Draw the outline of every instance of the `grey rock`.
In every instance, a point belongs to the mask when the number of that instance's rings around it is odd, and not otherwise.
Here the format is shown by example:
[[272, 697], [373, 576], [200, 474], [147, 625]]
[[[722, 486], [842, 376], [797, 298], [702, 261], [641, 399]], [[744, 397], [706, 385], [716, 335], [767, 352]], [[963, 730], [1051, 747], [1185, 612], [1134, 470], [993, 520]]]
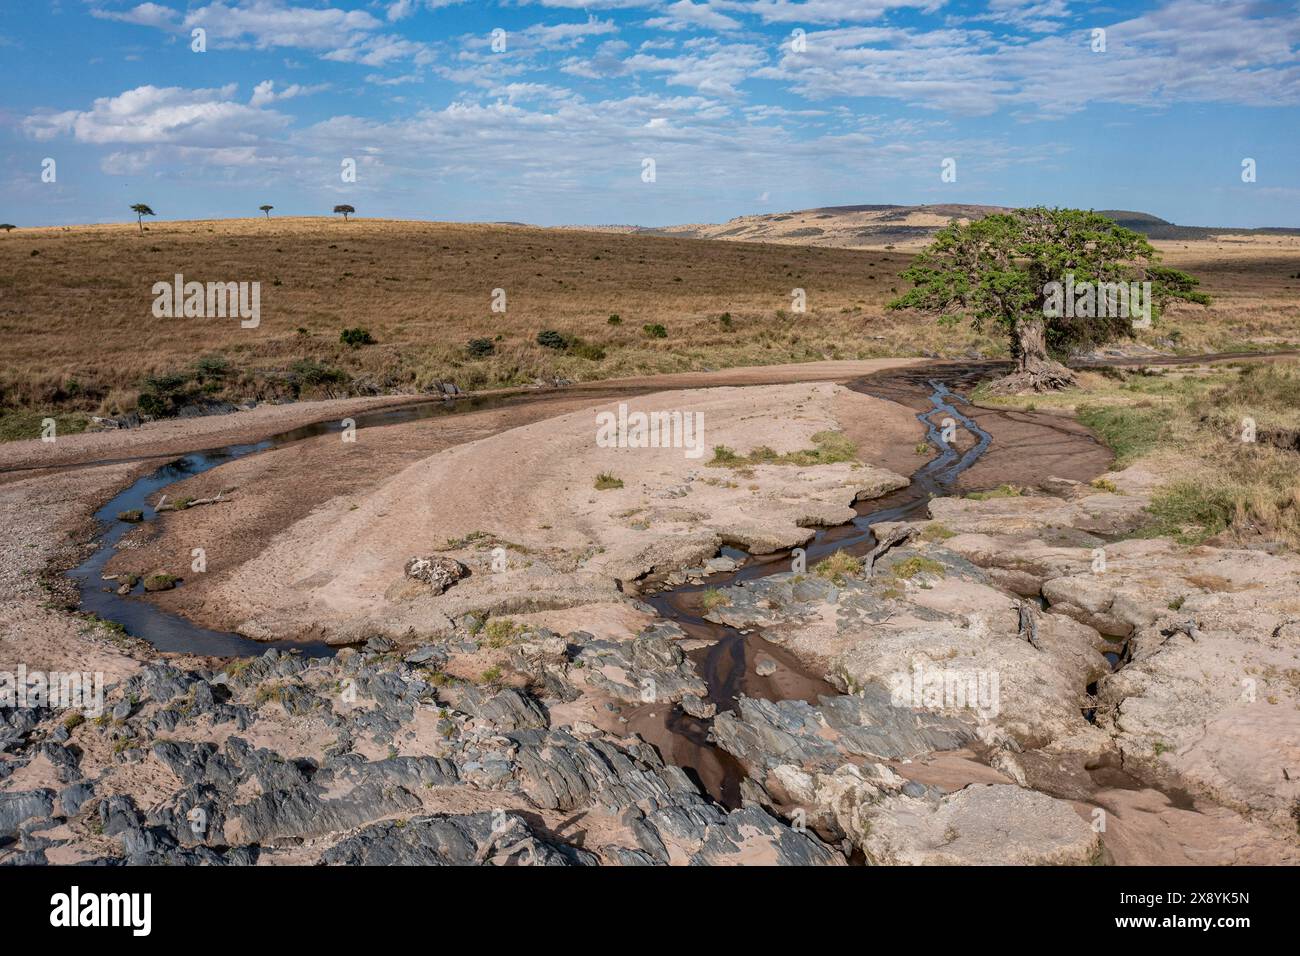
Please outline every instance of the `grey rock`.
[[453, 558], [437, 555], [423, 557], [414, 557], [406, 563], [404, 571], [406, 578], [428, 584], [433, 594], [441, 594], [456, 583], [470, 574], [468, 567]]
[[22, 824], [32, 819], [46, 819], [52, 815], [54, 807], [54, 791], [44, 788], [34, 790], [0, 794], [0, 843], [16, 837]]
[[564, 866], [599, 862], [593, 854], [567, 847], [560, 849], [536, 836], [523, 818], [513, 813], [477, 813], [465, 815], [427, 815], [396, 822], [387, 821], [366, 827], [325, 852], [321, 861], [328, 865], [407, 866], [457, 866], [481, 864]]
[[485, 721], [500, 730], [543, 729], [549, 725], [549, 719], [545, 711], [538, 702], [514, 689], [509, 689], [493, 694], [471, 685], [460, 685], [444, 690], [445, 699], [457, 710]]

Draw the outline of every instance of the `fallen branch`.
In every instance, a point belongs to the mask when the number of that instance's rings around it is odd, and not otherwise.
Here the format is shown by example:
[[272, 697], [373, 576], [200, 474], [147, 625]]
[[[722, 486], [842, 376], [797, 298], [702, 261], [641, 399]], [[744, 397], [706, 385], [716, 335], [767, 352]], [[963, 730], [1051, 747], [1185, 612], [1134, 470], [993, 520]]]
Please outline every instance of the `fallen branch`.
[[232, 500], [222, 497], [224, 496], [220, 493], [215, 496], [208, 498], [196, 499], [190, 500], [178, 499], [178, 503], [162, 504], [155, 508], [155, 512], [187, 510], [196, 506], [222, 503]]

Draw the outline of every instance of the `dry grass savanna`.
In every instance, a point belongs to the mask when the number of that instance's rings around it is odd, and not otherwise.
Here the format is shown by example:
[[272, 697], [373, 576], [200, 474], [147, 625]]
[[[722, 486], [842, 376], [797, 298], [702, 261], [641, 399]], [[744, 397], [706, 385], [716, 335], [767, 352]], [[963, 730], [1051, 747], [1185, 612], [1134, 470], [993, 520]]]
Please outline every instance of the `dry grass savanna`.
[[[0, 321], [7, 347], [0, 387], [0, 431], [7, 439], [37, 437], [43, 416], [56, 416], [64, 433], [84, 427], [90, 416], [170, 410], [205, 398], [235, 402], [429, 390], [446, 381], [468, 391], [565, 379], [586, 380], [659, 372], [885, 355], [1004, 356], [1002, 337], [884, 308], [906, 285], [898, 277], [912, 259], [909, 251], [700, 240], [643, 234], [323, 217], [175, 222], [16, 230], [0, 239]], [[1278, 348], [1300, 340], [1300, 243], [1288, 235], [1161, 243], [1169, 263], [1198, 275], [1215, 302], [1209, 309], [1176, 307], [1140, 339], [1157, 347], [1184, 352]], [[188, 281], [261, 283], [261, 323], [248, 329], [232, 318], [154, 318], [152, 286], [180, 274]], [[505, 312], [492, 311], [495, 289], [505, 290]], [[353, 345], [339, 341], [343, 331], [368, 332]], [[806, 292], [806, 312], [796, 311], [795, 289]]]
[[[142, 235], [131, 225], [21, 231], [0, 242], [4, 327], [8, 344], [3, 384], [5, 408], [115, 414], [133, 409], [141, 391], [169, 376], [186, 376], [184, 388], [231, 400], [326, 396], [394, 390], [419, 391], [450, 381], [465, 391], [556, 379], [586, 380], [644, 373], [890, 354], [915, 349], [914, 322], [884, 315], [883, 304], [897, 287], [905, 256], [613, 235], [509, 226], [328, 219], [251, 219], [219, 222], [150, 223]], [[193, 281], [260, 281], [262, 320], [255, 330], [230, 319], [154, 319], [151, 286], [178, 273]], [[938, 330], [934, 346], [962, 350], [980, 343], [968, 330]], [[367, 330], [375, 343], [350, 347], [339, 341], [342, 330]], [[806, 290], [807, 312], [794, 312], [793, 289]], [[492, 311], [494, 289], [505, 290], [505, 313]], [[560, 333], [547, 347], [536, 340], [544, 330]]]
[[977, 389], [975, 398], [983, 404], [1039, 410], [1053, 409], [1076, 416], [1116, 451], [1118, 468], [1140, 463], [1167, 479], [1154, 495], [1143, 535], [1171, 537], [1187, 545], [1210, 541], [1228, 547], [1300, 548], [1300, 363], [1288, 358], [1273, 362], [1143, 368], [1081, 373], [1078, 387], [1053, 394], [1006, 398]]

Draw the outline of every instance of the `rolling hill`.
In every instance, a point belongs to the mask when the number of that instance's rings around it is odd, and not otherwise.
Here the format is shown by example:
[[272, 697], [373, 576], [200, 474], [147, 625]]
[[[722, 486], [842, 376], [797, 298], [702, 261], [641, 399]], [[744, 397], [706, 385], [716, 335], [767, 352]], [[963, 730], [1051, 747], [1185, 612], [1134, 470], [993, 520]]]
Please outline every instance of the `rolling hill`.
[[[737, 217], [719, 224], [686, 224], [653, 228], [629, 226], [589, 227], [610, 231], [706, 239], [822, 246], [840, 248], [913, 248], [928, 242], [935, 232], [954, 219], [969, 221], [993, 213], [1006, 211], [1008, 207], [968, 204], [937, 204], [933, 205], [849, 205]], [[1099, 210], [1126, 227], [1142, 233], [1154, 240], [1190, 240], [1232, 235], [1300, 235], [1300, 229], [1279, 228], [1245, 229], [1220, 227], [1182, 226], [1143, 212], [1123, 210]]]

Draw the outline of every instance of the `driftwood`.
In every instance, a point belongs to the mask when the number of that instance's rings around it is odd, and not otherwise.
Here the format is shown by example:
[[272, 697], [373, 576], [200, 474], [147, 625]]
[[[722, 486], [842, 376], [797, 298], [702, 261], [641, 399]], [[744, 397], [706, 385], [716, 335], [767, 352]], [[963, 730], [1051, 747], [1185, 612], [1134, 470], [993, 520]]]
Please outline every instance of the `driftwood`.
[[896, 528], [890, 531], [883, 540], [879, 541], [876, 547], [865, 559], [864, 574], [869, 579], [873, 574], [876, 561], [891, 549], [907, 541], [917, 533], [917, 529], [910, 525]]
[[219, 503], [223, 503], [231, 499], [223, 497], [223, 494], [219, 493], [211, 498], [194, 499], [184, 503], [183, 507], [179, 506], [175, 503], [160, 504], [155, 508], [155, 512], [186, 510], [194, 507]]

